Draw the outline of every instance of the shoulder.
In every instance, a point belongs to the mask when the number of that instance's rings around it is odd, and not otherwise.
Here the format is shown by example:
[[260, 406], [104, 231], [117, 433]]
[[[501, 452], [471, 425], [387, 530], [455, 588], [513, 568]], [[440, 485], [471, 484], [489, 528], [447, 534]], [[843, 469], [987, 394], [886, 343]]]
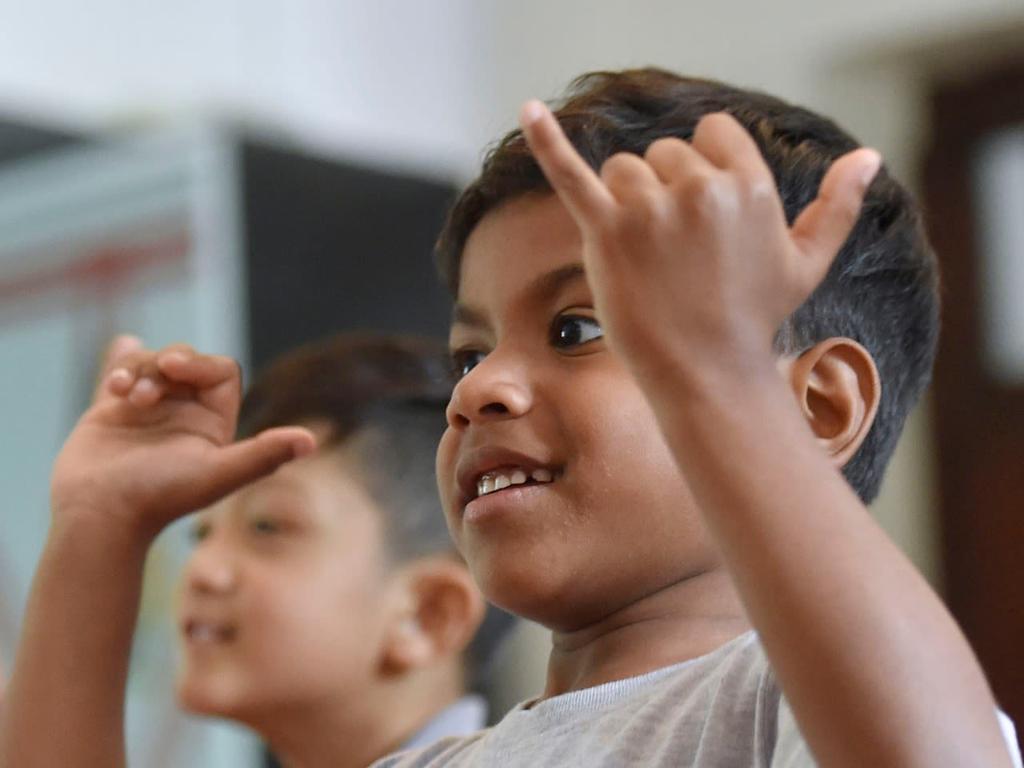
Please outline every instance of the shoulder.
[[756, 633], [750, 630], [706, 655], [673, 667], [662, 683], [674, 701], [692, 699], [697, 706], [715, 708], [716, 704], [730, 703], [728, 709], [741, 712], [744, 717], [750, 718], [765, 708], [775, 710], [780, 693], [769, 663]]
[[387, 756], [373, 763], [369, 768], [431, 768], [458, 765], [465, 762], [459, 758], [466, 758], [488, 731], [484, 730], [467, 736], [454, 736], [441, 739], [425, 747], [406, 750]]

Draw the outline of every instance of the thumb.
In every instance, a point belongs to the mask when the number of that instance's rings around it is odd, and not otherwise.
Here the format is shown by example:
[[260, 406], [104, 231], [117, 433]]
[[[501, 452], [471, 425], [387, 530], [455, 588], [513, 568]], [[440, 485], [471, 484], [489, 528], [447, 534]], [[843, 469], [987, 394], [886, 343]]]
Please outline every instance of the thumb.
[[209, 463], [205, 480], [200, 483], [196, 508], [207, 506], [241, 487], [275, 471], [281, 465], [311, 453], [316, 449], [316, 439], [309, 430], [298, 427], [279, 427], [266, 430], [255, 436], [217, 449]]
[[816, 199], [803, 210], [791, 227], [791, 236], [802, 257], [800, 266], [807, 278], [807, 291], [812, 290], [824, 277], [831, 263], [848, 238], [859, 216], [865, 194], [881, 165], [881, 157], [875, 150], [862, 148], [841, 156], [831, 165], [822, 182]]

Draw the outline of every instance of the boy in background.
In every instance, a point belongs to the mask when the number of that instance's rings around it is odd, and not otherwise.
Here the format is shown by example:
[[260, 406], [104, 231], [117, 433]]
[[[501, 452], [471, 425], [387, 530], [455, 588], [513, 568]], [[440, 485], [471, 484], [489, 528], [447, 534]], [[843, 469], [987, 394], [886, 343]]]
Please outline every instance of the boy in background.
[[[652, 69], [582, 77], [555, 117], [538, 101], [525, 105], [519, 132], [507, 137], [457, 204], [440, 246], [457, 301], [449, 347], [460, 371], [438, 455], [438, 483], [452, 535], [485, 594], [499, 605], [551, 627], [553, 642], [546, 690], [489, 730], [381, 761], [381, 766], [623, 766], [1010, 766], [1011, 761], [988, 686], [967, 643], [937, 597], [866, 513], [903, 420], [928, 377], [937, 325], [934, 265], [911, 200], [879, 167], [881, 161], [826, 119], [763, 95]], [[308, 429], [277, 427], [231, 444], [238, 380], [229, 361], [175, 348], [116, 355], [96, 404], [69, 439], [54, 471], [54, 526], [39, 570], [0, 739], [0, 755], [9, 765], [55, 765], [72, 748], [80, 766], [122, 764], [120, 709], [138, 566], [152, 535], [167, 522], [313, 450]], [[94, 656], [101, 659], [63, 688], [54, 668], [77, 669]], [[102, 617], [77, 606], [91, 594], [106, 594]], [[140, 480], [116, 470], [151, 471]]]
[[487, 607], [483, 599], [452, 544], [436, 496], [434, 449], [445, 426], [444, 409], [451, 386], [444, 345], [426, 339], [349, 334], [305, 346], [276, 360], [254, 381], [241, 406], [239, 435], [248, 436], [279, 425], [304, 424], [317, 435], [317, 450], [200, 512], [192, 526], [195, 548], [183, 574], [179, 614], [183, 662], [178, 679], [178, 701], [190, 712], [233, 719], [251, 727], [268, 742], [285, 766], [364, 766], [399, 747], [427, 743], [443, 736], [469, 734], [487, 723], [484, 698], [466, 692], [482, 688], [487, 661], [512, 620], [507, 614]]

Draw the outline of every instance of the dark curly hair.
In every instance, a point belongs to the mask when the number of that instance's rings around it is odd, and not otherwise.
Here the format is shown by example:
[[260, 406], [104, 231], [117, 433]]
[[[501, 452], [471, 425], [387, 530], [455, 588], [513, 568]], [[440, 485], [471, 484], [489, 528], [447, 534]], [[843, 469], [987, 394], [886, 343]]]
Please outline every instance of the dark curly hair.
[[[862, 446], [844, 468], [845, 477], [866, 504], [875, 498], [906, 417], [930, 379], [939, 329], [938, 273], [935, 257], [925, 235], [920, 212], [912, 196], [882, 168], [868, 191], [860, 218], [820, 287], [783, 323], [774, 340], [778, 354], [795, 354], [831, 336], [849, 337], [863, 345], [874, 358], [883, 385], [879, 412]], [[554, 112], [575, 149], [596, 170], [616, 152], [642, 154], [651, 143], [666, 136], [689, 140], [700, 118], [712, 112], [728, 112], [750, 132], [772, 171], [790, 224], [815, 195], [826, 170], [837, 157], [858, 147], [858, 142], [829, 119], [766, 94], [707, 80], [684, 77], [659, 69], [587, 73], [574, 81]], [[465, 189], [453, 207], [437, 244], [438, 265], [454, 296], [458, 294], [460, 265], [466, 240], [484, 216], [510, 199], [551, 189], [517, 129], [490, 149], [478, 178]]]

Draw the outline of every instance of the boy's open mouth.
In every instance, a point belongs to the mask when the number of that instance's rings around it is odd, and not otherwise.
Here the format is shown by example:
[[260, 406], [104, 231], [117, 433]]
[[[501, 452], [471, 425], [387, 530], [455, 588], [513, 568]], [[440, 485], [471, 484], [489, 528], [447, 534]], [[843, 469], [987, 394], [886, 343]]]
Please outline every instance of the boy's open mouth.
[[231, 625], [191, 619], [185, 622], [183, 629], [184, 634], [189, 642], [199, 645], [209, 645], [231, 643], [237, 635], [237, 628]]
[[488, 446], [469, 451], [461, 457], [456, 469], [457, 481], [462, 498], [462, 507], [476, 499], [516, 487], [525, 487], [550, 484], [562, 474], [557, 467], [546, 462], [535, 459], [528, 455], [497, 446]]
[[509, 467], [489, 471], [480, 476], [476, 483], [476, 496], [481, 497], [499, 491], [512, 486], [545, 484], [551, 482], [554, 478], [553, 472], [545, 468], [537, 468], [530, 470], [520, 467]]

